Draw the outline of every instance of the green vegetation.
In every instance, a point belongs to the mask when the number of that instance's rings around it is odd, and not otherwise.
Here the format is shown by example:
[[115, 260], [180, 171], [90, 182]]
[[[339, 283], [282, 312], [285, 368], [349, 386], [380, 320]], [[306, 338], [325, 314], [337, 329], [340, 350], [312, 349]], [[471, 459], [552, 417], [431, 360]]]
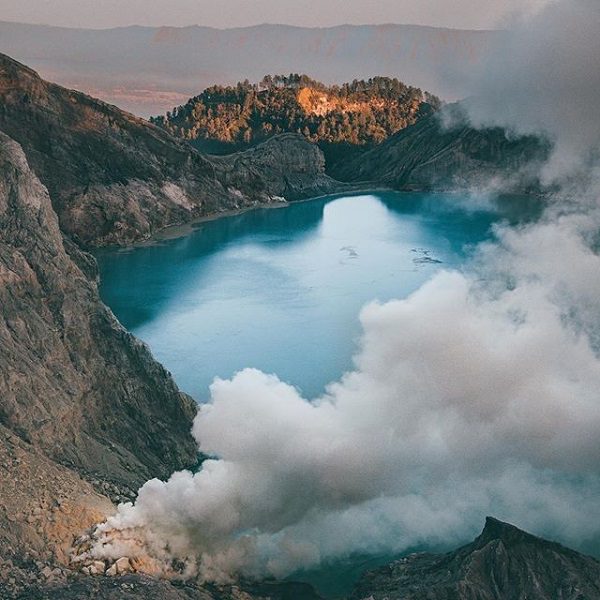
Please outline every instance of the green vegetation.
[[152, 118], [152, 122], [181, 137], [185, 138], [204, 151], [218, 153], [227, 153], [259, 143], [276, 134], [287, 132], [299, 133], [320, 146], [325, 151], [329, 163], [337, 161], [358, 150], [365, 149], [381, 142], [394, 133], [408, 126], [440, 105], [439, 98], [391, 78], [379, 77], [339, 85], [327, 86], [304, 75], [292, 74], [288, 76], [266, 75], [258, 85], [245, 81], [233, 86], [213, 86], [166, 115]]

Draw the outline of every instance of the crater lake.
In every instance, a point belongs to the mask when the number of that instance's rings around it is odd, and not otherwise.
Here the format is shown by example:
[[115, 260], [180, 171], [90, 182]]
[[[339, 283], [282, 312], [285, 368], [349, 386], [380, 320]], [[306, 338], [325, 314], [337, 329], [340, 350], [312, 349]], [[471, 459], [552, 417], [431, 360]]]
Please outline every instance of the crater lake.
[[197, 223], [183, 236], [151, 242], [128, 250], [101, 250], [96, 253], [100, 269], [102, 298], [126, 328], [147, 343], [156, 357], [173, 375], [180, 388], [202, 403], [209, 398], [209, 385], [215, 377], [229, 378], [244, 367], [258, 368], [300, 388], [306, 397], [316, 397], [324, 391], [326, 384], [351, 369], [361, 332], [359, 312], [366, 303], [407, 297], [439, 269], [460, 267], [477, 243], [489, 236], [491, 226], [501, 215], [487, 203], [470, 205], [465, 197], [452, 194], [402, 193], [387, 192], [322, 198], [277, 208], [256, 209], [236, 215]]

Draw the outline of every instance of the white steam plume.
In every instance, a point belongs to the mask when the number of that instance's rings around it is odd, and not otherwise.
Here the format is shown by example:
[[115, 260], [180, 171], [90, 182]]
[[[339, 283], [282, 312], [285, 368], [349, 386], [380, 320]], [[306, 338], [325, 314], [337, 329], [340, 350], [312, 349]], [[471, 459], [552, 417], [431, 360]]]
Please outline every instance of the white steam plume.
[[[465, 272], [443, 271], [406, 300], [366, 306], [360, 315], [364, 332], [353, 370], [328, 388], [326, 395], [311, 402], [274, 376], [247, 369], [229, 381], [215, 380], [210, 404], [201, 407], [193, 429], [201, 451], [218, 458], [207, 461], [199, 473], [179, 472], [167, 482], [151, 481], [142, 487], [135, 505], [121, 505], [117, 515], [99, 527], [96, 556], [147, 555], [167, 564], [176, 557], [205, 579], [221, 580], [236, 574], [282, 576], [294, 570], [355, 552], [398, 551], [416, 544], [459, 541], [474, 532], [487, 512], [577, 545], [600, 534], [600, 368], [600, 257], [596, 251], [600, 221], [596, 190], [589, 186], [585, 194], [565, 205], [554, 201], [538, 223], [517, 228], [497, 227], [494, 243], [483, 244]], [[598, 43], [572, 25], [598, 23], [600, 5], [584, 0], [554, 2], [515, 33], [520, 64], [503, 65], [501, 82], [518, 95], [497, 103], [491, 91], [487, 113], [478, 105], [480, 121], [509, 125], [519, 132], [543, 131], [557, 148], [548, 173], [565, 175], [567, 153], [577, 157], [576, 167], [591, 159], [599, 136], [599, 118], [593, 114], [591, 82], [598, 82], [598, 64], [585, 60]], [[571, 87], [578, 85], [568, 115], [553, 107]], [[564, 72], [552, 49], [569, 47]], [[496, 84], [485, 79], [480, 97]], [[527, 63], [536, 71], [526, 78]]]
[[523, 20], [498, 40], [498, 45], [478, 69], [469, 85], [471, 98], [468, 104], [472, 121], [477, 126], [499, 125], [520, 134], [542, 134], [555, 144], [554, 153], [544, 173], [549, 182], [587, 166], [590, 159], [598, 152], [600, 137], [600, 119], [598, 115], [598, 100], [600, 96], [600, 69], [597, 64], [600, 53], [600, 6], [597, 0], [563, 0], [550, 3], [546, 8]]

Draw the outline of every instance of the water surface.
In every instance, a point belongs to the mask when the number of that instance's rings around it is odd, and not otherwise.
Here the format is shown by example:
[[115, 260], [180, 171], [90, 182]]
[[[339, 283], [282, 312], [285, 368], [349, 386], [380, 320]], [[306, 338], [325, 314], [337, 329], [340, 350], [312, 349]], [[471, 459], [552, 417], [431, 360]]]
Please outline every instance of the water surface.
[[485, 238], [496, 215], [489, 211], [462, 211], [458, 196], [435, 194], [379, 193], [346, 197], [328, 197], [274, 209], [259, 209], [223, 219], [201, 223], [187, 236], [123, 252], [107, 251], [97, 253], [102, 277], [101, 295], [126, 328], [148, 343], [156, 358], [171, 371], [180, 387], [201, 402], [208, 398], [208, 387], [215, 376], [228, 378], [243, 367], [255, 367], [274, 374], [300, 388], [308, 398], [321, 394], [325, 385], [352, 367], [352, 358], [360, 331], [359, 310], [368, 301], [407, 297], [440, 268], [460, 266], [472, 245]]

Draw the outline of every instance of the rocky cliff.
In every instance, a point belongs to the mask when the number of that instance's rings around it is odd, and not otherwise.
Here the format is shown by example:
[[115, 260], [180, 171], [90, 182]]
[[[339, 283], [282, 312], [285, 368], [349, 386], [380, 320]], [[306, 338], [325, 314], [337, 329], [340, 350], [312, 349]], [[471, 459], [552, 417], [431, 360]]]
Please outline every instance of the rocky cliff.
[[600, 597], [600, 562], [555, 543], [531, 535], [509, 524], [488, 517], [483, 532], [471, 543], [453, 552], [441, 555], [422, 553], [414, 554], [364, 575], [352, 595], [352, 600], [545, 600], [592, 600]]
[[323, 174], [325, 169], [325, 157], [317, 146], [306, 141], [302, 136], [288, 133], [276, 136], [257, 146], [236, 154], [220, 157], [212, 155], [211, 160], [219, 174], [219, 179], [228, 189], [243, 190], [250, 196], [268, 195], [272, 198], [284, 198], [290, 201], [334, 193], [346, 190], [351, 191], [355, 186], [343, 184]]
[[0, 133], [0, 343], [0, 423], [26, 442], [42, 449], [48, 457], [83, 473], [135, 486], [151, 476], [165, 476], [175, 469], [190, 465], [195, 461], [195, 446], [189, 433], [194, 412], [193, 402], [179, 392], [168, 373], [154, 361], [146, 347], [123, 329], [99, 298], [95, 277], [95, 261], [62, 236], [46, 190], [29, 168], [26, 158], [17, 143]]
[[504, 192], [538, 190], [538, 166], [547, 156], [548, 144], [534, 137], [513, 137], [501, 128], [485, 129], [475, 129], [469, 123], [461, 107], [453, 104], [439, 113], [435, 113], [398, 133], [370, 151], [332, 171], [331, 175], [344, 181], [374, 182], [403, 190], [494, 189]]
[[0, 598], [206, 598], [318, 598], [308, 586], [248, 585], [248, 591], [232, 587], [210, 590], [197, 586], [181, 591], [168, 583], [131, 575], [131, 579], [100, 580], [71, 571], [69, 555], [74, 538], [112, 512], [113, 504], [133, 497], [138, 486], [150, 477], [166, 477], [174, 470], [193, 465], [197, 461], [196, 446], [189, 432], [196, 405], [178, 391], [169, 374], [154, 361], [146, 347], [123, 329], [98, 297], [94, 260], [63, 237], [47, 191], [29, 167], [25, 154], [17, 143], [0, 132], [0, 358]]
[[184, 223], [200, 216], [277, 201], [286, 193], [296, 199], [344, 189], [342, 185], [325, 176], [322, 154], [299, 136], [284, 136], [263, 148], [244, 155], [215, 160], [196, 151], [186, 143], [145, 121], [89, 96], [44, 81], [32, 70], [4, 55], [0, 55], [0, 129], [20, 143], [33, 170], [48, 190], [63, 232], [83, 246], [114, 244], [124, 245], [146, 238], [167, 225]]

